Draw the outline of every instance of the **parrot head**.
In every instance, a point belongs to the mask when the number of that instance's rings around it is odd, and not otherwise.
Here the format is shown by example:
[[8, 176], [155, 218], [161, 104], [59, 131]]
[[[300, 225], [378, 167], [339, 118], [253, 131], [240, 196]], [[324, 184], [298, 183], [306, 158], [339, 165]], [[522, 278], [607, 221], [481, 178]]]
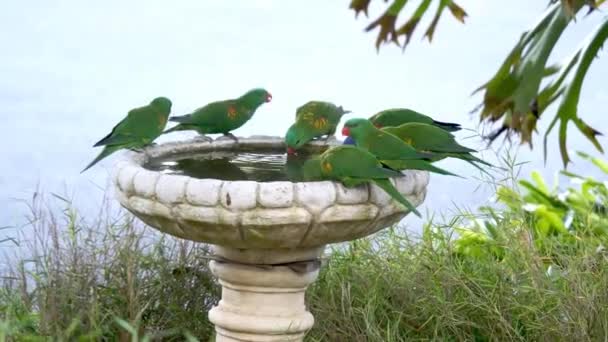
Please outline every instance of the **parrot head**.
[[169, 113], [171, 109], [172, 105], [172, 103], [168, 98], [164, 97], [156, 97], [150, 104], [160, 109], [164, 112], [165, 112]]
[[249, 90], [242, 98], [246, 101], [254, 105], [258, 106], [264, 103], [270, 102], [272, 99], [272, 95], [266, 90], [262, 88], [254, 88], [256, 89]]
[[374, 125], [368, 119], [360, 118], [354, 118], [347, 121], [344, 125], [342, 131], [342, 135], [345, 136], [351, 137], [356, 140], [361, 136], [374, 130]]
[[285, 137], [285, 142], [287, 146], [287, 153], [290, 155], [296, 154], [296, 150], [306, 143], [308, 141], [302, 137], [302, 130], [298, 128], [297, 124], [293, 124], [288, 130]]

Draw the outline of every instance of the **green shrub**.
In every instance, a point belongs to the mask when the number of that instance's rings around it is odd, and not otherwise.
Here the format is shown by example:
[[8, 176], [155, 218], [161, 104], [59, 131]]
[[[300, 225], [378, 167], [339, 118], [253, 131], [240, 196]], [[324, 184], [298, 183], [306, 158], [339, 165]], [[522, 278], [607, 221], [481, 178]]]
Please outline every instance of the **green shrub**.
[[[504, 181], [497, 188], [496, 205], [483, 207], [476, 214], [466, 213], [453, 217], [447, 223], [427, 222], [420, 237], [409, 236], [404, 230], [393, 228], [371, 237], [332, 248], [318, 279], [308, 290], [307, 301], [316, 321], [307, 341], [404, 341], [427, 340], [467, 341], [586, 341], [605, 340], [608, 336], [608, 256], [605, 250], [608, 213], [606, 183], [565, 172], [571, 182], [564, 191], [550, 186], [534, 172], [530, 181]], [[205, 246], [175, 239], [138, 225], [130, 215], [115, 217], [105, 211], [93, 222], [82, 220], [68, 201], [57, 197], [64, 209], [58, 218], [39, 195], [32, 206], [31, 224], [34, 234], [27, 247], [34, 253], [31, 259], [15, 258], [10, 271], [1, 275], [0, 300], [0, 341], [92, 340], [123, 341], [136, 340], [181, 341], [210, 340], [214, 329], [207, 319], [207, 311], [219, 300], [219, 289], [207, 267], [208, 252]], [[586, 159], [608, 173], [608, 164], [581, 154]]]

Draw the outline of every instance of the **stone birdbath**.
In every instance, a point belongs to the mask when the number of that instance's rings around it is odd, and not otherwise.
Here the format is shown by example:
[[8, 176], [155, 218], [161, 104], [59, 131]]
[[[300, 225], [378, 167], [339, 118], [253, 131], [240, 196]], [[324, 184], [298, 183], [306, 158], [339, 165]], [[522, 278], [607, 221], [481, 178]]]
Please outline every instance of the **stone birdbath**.
[[[151, 227], [179, 238], [211, 244], [213, 256], [209, 267], [222, 286], [221, 300], [209, 313], [209, 319], [215, 325], [217, 342], [228, 341], [303, 341], [304, 335], [313, 326], [314, 318], [305, 306], [305, 290], [317, 277], [321, 264], [320, 259], [326, 245], [362, 238], [398, 222], [409, 213], [376, 186], [364, 185], [349, 189], [334, 181], [307, 182], [239, 180], [223, 180], [221, 171], [217, 178], [205, 178], [173, 173], [148, 166], [158, 160], [178, 160], [184, 156], [202, 154], [225, 156], [246, 151], [260, 153], [272, 152], [280, 156], [286, 148], [281, 137], [253, 136], [236, 140], [221, 138], [212, 142], [194, 140], [156, 145], [138, 153], [130, 153], [129, 157], [116, 165], [113, 176], [117, 198], [121, 205]], [[429, 176], [427, 172], [405, 171], [403, 176], [392, 180], [398, 190], [416, 206], [424, 202]], [[307, 148], [325, 149], [328, 144], [313, 142]], [[330, 145], [339, 143], [334, 138]]]

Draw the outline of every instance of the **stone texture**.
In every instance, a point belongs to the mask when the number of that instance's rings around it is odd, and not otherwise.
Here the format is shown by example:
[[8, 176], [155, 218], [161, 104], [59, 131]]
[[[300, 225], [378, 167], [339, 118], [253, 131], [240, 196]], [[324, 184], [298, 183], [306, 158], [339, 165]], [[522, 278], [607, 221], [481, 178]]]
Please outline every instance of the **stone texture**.
[[319, 219], [319, 222], [324, 223], [332, 222], [349, 221], [367, 220], [369, 221], [374, 219], [378, 213], [378, 209], [375, 205], [367, 204], [362, 204], [358, 205], [336, 205], [329, 208], [323, 212]]
[[156, 187], [156, 195], [159, 201], [163, 203], [168, 204], [180, 203], [185, 201], [185, 194], [186, 186], [190, 178], [185, 176], [173, 175], [161, 175], [157, 182]]
[[150, 216], [158, 216], [166, 218], [172, 218], [171, 212], [170, 208], [156, 201], [148, 199], [137, 197], [130, 197], [128, 204], [130, 209], [135, 212]]
[[270, 208], [286, 208], [291, 206], [293, 202], [293, 183], [289, 182], [270, 182], [268, 183], [260, 183], [259, 196], [259, 204], [265, 207]]
[[374, 184], [370, 184], [370, 201], [380, 207], [386, 206], [392, 199], [385, 191], [376, 185]]
[[319, 272], [318, 267], [299, 273], [285, 266], [271, 266], [263, 268], [227, 262], [218, 262], [212, 261], [209, 266], [213, 274], [220, 279], [222, 286], [222, 300], [209, 311], [209, 319], [216, 327], [216, 341], [251, 341], [258, 342], [303, 341], [304, 335], [314, 325], [314, 319], [311, 313], [306, 310], [305, 299], [305, 293], [307, 286], [317, 278]]
[[314, 215], [318, 214], [326, 208], [334, 203], [336, 198], [336, 192], [333, 182], [325, 181], [321, 182], [295, 183], [296, 193], [296, 197], [299, 205], [306, 208]]
[[294, 207], [295, 208], [283, 209], [257, 209], [248, 211], [243, 214], [241, 222], [243, 226], [271, 226], [295, 224], [307, 224], [310, 222], [311, 216], [305, 209]]
[[296, 248], [306, 233], [311, 221], [311, 215], [306, 209], [295, 207], [291, 208], [271, 209], [257, 209], [245, 212], [242, 217], [241, 226], [245, 240], [262, 248]]
[[118, 173], [117, 179], [119, 188], [124, 192], [128, 194], [132, 193], [134, 191], [134, 187], [133, 183], [135, 175], [141, 170], [135, 166], [129, 165], [124, 165]]
[[245, 210], [254, 208], [256, 206], [257, 188], [258, 183], [253, 181], [236, 181], [232, 182], [224, 182], [220, 192], [220, 200], [223, 206], [232, 210]]
[[213, 206], [217, 204], [219, 200], [220, 190], [222, 183], [222, 181], [211, 179], [207, 179], [203, 180], [199, 179], [191, 179], [188, 184], [186, 189], [186, 193], [187, 201], [192, 204], [196, 205], [209, 206]]
[[149, 171], [142, 168], [137, 174], [133, 182], [135, 191], [136, 194], [144, 197], [151, 198], [155, 196], [156, 188], [156, 183], [159, 178], [161, 174], [158, 172]]
[[406, 172], [403, 177], [398, 177], [393, 179], [392, 182], [400, 193], [405, 194], [410, 194], [414, 193], [415, 189], [415, 183], [413, 182], [417, 181], [416, 177], [413, 173]]
[[417, 193], [426, 192], [426, 189], [430, 180], [430, 174], [427, 172], [419, 172], [414, 175], [415, 192]]
[[353, 204], [364, 203], [368, 201], [369, 194], [369, 190], [367, 185], [363, 185], [351, 188], [348, 188], [337, 182], [336, 186], [337, 202], [341, 204]]
[[[177, 217], [182, 220], [185, 220], [207, 224], [219, 224], [219, 215], [220, 208], [198, 207], [191, 206], [187, 205], [181, 205], [176, 207], [175, 207], [174, 211]], [[235, 224], [238, 223], [238, 217], [236, 214], [232, 214], [234, 218], [233, 221]]]

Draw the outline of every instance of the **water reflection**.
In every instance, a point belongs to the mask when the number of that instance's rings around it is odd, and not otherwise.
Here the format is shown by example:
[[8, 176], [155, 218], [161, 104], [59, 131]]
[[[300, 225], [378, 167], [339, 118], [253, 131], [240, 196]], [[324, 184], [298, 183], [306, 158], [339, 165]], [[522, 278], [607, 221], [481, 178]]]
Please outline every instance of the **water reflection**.
[[147, 169], [168, 174], [184, 175], [201, 179], [209, 178], [225, 180], [247, 180], [263, 182], [276, 181], [287, 181], [298, 182], [303, 181], [302, 166], [311, 155], [288, 156], [284, 153], [269, 152], [265, 153], [253, 153], [213, 152], [204, 154], [175, 157], [171, 159], [158, 159], [152, 160], [143, 167]]

